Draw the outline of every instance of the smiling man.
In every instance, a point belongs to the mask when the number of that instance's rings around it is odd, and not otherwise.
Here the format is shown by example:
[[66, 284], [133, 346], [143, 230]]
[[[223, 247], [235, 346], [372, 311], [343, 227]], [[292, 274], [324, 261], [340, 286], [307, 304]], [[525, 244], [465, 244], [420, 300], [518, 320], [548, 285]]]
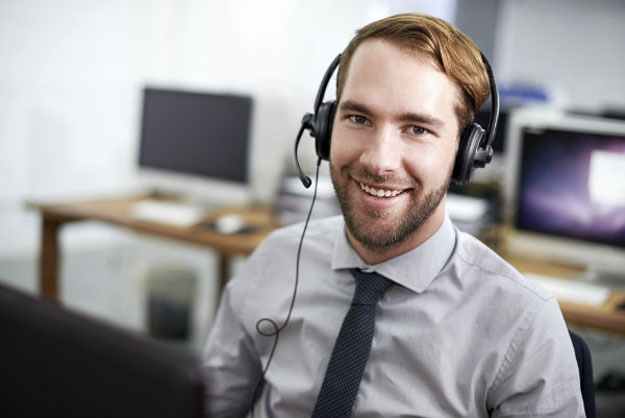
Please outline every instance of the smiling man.
[[331, 174], [347, 227], [350, 242], [359, 255], [369, 264], [376, 264], [414, 248], [424, 241], [440, 227], [445, 214], [444, 198], [448, 187], [458, 144], [460, 125], [455, 113], [456, 103], [462, 93], [459, 87], [437, 68], [430, 58], [422, 53], [399, 46], [388, 40], [373, 38], [364, 41], [355, 51], [349, 65], [349, 75], [341, 89], [341, 94], [332, 136], [334, 140], [331, 149]]
[[[298, 246], [303, 225], [295, 225], [276, 232], [263, 242], [226, 289], [205, 352], [208, 410], [210, 417], [244, 417], [254, 405], [255, 417], [584, 417], [575, 357], [567, 330], [556, 300], [528, 284], [518, 272], [476, 239], [456, 229], [445, 212], [445, 197], [454, 169], [461, 134], [488, 97], [489, 80], [478, 50], [469, 39], [445, 21], [415, 13], [384, 18], [359, 30], [342, 55], [337, 81], [337, 101], [332, 127], [329, 159], [331, 174], [343, 216], [311, 222], [303, 245], [296, 303], [290, 315]], [[271, 318], [281, 330], [276, 352], [270, 330], [261, 318]]]

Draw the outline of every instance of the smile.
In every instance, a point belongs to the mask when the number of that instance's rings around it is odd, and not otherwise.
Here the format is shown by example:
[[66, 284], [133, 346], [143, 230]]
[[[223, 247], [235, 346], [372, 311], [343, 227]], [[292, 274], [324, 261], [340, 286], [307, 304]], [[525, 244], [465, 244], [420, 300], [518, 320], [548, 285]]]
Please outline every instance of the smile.
[[363, 183], [359, 182], [361, 189], [367, 193], [373, 196], [380, 197], [394, 197], [398, 195], [403, 192], [403, 190], [375, 188], [367, 185]]

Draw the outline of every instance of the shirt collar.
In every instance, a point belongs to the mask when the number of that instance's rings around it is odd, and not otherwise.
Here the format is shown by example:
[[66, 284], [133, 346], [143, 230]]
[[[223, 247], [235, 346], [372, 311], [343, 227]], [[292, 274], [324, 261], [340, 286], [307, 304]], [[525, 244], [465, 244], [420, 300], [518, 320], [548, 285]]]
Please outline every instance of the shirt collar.
[[364, 262], [352, 247], [347, 238], [344, 225], [337, 232], [333, 251], [332, 266], [333, 270], [356, 268], [366, 272], [376, 272], [407, 288], [419, 293], [423, 292], [443, 268], [453, 253], [456, 239], [456, 231], [448, 215], [446, 215], [439, 229], [421, 245], [403, 254], [376, 265], [369, 265]]

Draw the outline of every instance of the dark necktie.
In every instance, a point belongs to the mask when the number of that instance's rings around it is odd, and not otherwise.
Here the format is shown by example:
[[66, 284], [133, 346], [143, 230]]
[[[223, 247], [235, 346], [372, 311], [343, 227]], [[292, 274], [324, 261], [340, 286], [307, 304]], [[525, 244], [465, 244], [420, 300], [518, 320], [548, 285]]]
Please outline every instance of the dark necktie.
[[350, 417], [359, 386], [369, 354], [375, 326], [375, 314], [377, 302], [392, 283], [389, 279], [376, 273], [364, 273], [356, 269], [349, 270], [356, 279], [356, 289], [351, 306], [345, 317], [333, 350], [313, 413], [312, 418], [345, 418]]

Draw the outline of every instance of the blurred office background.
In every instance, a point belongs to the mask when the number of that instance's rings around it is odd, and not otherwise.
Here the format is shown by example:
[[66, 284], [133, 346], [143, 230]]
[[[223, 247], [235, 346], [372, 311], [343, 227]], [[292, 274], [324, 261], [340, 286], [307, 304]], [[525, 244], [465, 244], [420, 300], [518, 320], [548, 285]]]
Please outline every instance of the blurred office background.
[[[356, 29], [373, 20], [400, 12], [420, 11], [448, 19], [473, 38], [490, 59], [502, 91], [538, 91], [539, 100], [557, 108], [588, 114], [625, 113], [625, 54], [621, 43], [625, 36], [625, 2], [618, 0], [469, 0], [424, 1], [378, 0], [315, 1], [291, 0], [243, 1], [183, 0], [87, 1], [1, 0], [0, 5], [0, 265], [0, 280], [26, 291], [36, 293], [40, 229], [39, 213], [25, 209], [25, 202], [112, 196], [135, 189], [138, 177], [137, 156], [143, 88], [148, 85], [194, 91], [250, 95], [255, 102], [251, 131], [250, 177], [252, 200], [267, 204], [275, 203], [283, 177], [294, 174], [290, 161], [293, 143], [303, 113], [310, 112], [321, 77], [334, 56], [344, 48]], [[187, 269], [197, 278], [191, 346], [199, 350], [210, 328], [215, 304], [215, 255], [201, 249], [92, 222], [66, 226], [61, 233], [62, 271], [61, 301], [66, 305], [140, 331], [146, 330], [146, 280], [158, 266]], [[625, 362], [625, 342], [614, 335], [587, 331], [597, 375]], [[299, 152], [304, 170], [312, 174], [315, 162], [313, 141], [305, 135]]]

